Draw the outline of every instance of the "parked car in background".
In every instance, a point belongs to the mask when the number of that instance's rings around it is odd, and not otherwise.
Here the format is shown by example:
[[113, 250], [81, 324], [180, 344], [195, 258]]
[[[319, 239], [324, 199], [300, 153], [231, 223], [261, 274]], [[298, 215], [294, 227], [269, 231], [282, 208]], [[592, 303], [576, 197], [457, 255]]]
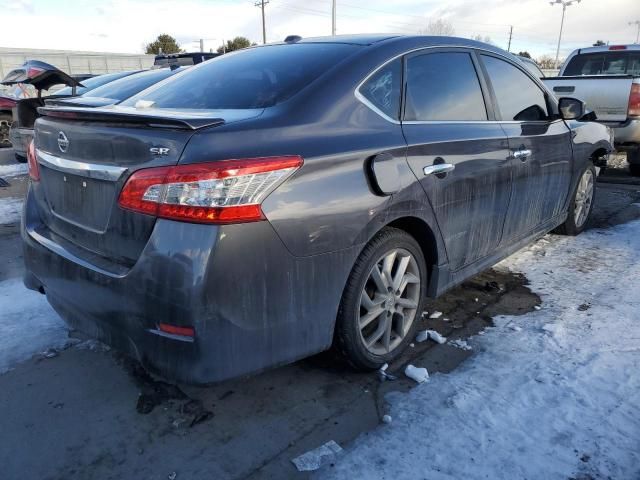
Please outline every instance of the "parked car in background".
[[166, 68], [139, 72], [113, 81], [89, 91], [79, 96], [73, 97], [54, 97], [50, 99], [45, 99], [45, 105], [63, 105], [74, 106], [95, 107], [116, 104], [165, 79], [183, 70], [188, 67], [180, 68]]
[[567, 95], [584, 100], [588, 109], [593, 110], [597, 117], [598, 121], [612, 128], [614, 133], [616, 149], [626, 151], [631, 175], [640, 176], [640, 45], [614, 45], [579, 49], [570, 54], [561, 69], [558, 77], [543, 79], [557, 96]]
[[1, 83], [5, 85], [30, 85], [37, 90], [37, 96], [33, 98], [22, 99], [17, 102], [12, 111], [12, 122], [9, 134], [17, 161], [26, 161], [28, 146], [33, 137], [33, 130], [35, 121], [38, 116], [37, 108], [44, 105], [43, 90], [47, 91], [59, 85], [66, 85], [61, 89], [56, 91], [54, 96], [48, 98], [69, 97], [82, 94], [107, 83], [133, 74], [139, 71], [132, 71], [112, 73], [89, 78], [82, 83], [77, 79], [63, 72], [52, 65], [42, 62], [33, 60], [24, 63], [21, 67], [10, 71]]
[[544, 78], [545, 76], [544, 72], [540, 68], [536, 62], [532, 59], [527, 57], [520, 56], [518, 55], [517, 57], [524, 65], [529, 71], [533, 75], [538, 78]]
[[131, 71], [126, 71], [110, 73], [94, 76], [82, 81], [82, 83], [75, 87], [69, 85], [61, 89], [56, 91], [54, 95], [57, 97], [82, 95], [94, 89], [116, 80], [141, 72], [142, 70], [129, 70]]
[[160, 68], [184, 66], [192, 66], [221, 55], [217, 53], [195, 52], [182, 52], [184, 53], [166, 54], [160, 54], [155, 56], [153, 68]]
[[436, 297], [553, 229], [574, 236], [585, 229], [595, 198], [595, 167], [613, 148], [607, 127], [582, 120], [585, 104], [569, 97], [558, 100], [513, 56], [493, 46], [461, 38], [364, 35], [305, 39], [244, 49], [195, 66], [114, 106], [93, 108], [45, 106], [36, 124], [36, 136], [29, 153], [30, 181], [22, 226], [27, 287], [45, 293], [52, 306], [70, 325], [140, 359], [146, 367], [172, 379], [198, 383], [217, 381], [282, 364], [334, 347], [357, 369], [375, 369], [396, 358], [413, 339], [427, 297]]

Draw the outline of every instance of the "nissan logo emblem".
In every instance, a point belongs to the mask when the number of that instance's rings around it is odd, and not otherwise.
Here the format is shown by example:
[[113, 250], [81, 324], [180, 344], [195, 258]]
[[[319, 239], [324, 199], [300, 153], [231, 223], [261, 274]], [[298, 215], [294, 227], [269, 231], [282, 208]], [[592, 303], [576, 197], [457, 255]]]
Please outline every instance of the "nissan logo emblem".
[[67, 151], [69, 145], [69, 141], [65, 134], [61, 131], [58, 135], [58, 146], [61, 152], [64, 153]]

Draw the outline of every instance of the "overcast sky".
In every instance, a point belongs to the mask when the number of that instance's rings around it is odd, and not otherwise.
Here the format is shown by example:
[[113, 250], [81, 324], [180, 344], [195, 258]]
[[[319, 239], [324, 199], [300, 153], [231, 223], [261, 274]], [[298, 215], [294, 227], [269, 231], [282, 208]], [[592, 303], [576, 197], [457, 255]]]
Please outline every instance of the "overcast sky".
[[[196, 50], [198, 38], [205, 38], [205, 49], [216, 48], [226, 39], [241, 35], [261, 44], [262, 38], [260, 9], [254, 6], [255, 0], [0, 0], [0, 47], [65, 49], [136, 53], [143, 52], [144, 44], [152, 40], [160, 33], [172, 34], [186, 50]], [[512, 51], [528, 50], [536, 57], [543, 54], [555, 54], [562, 7], [558, 5], [551, 6], [546, 0], [337, 0], [337, 33], [391, 32], [413, 34], [425, 29], [430, 20], [441, 18], [453, 23], [457, 36], [470, 37], [477, 35], [489, 36], [494, 44], [506, 49], [511, 24], [513, 28]], [[587, 46], [600, 39], [614, 43], [632, 43], [635, 39], [637, 27], [628, 25], [630, 21], [640, 20], [640, 0], [583, 0], [567, 9], [561, 54], [566, 54], [575, 48]], [[267, 41], [278, 41], [291, 33], [306, 36], [328, 35], [331, 31], [331, 0], [271, 0], [266, 7]]]

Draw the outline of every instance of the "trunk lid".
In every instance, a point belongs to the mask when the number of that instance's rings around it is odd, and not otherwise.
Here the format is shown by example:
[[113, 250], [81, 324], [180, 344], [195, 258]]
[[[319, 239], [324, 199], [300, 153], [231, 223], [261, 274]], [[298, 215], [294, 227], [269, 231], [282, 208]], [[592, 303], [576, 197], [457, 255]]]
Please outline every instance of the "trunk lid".
[[[35, 143], [40, 172], [40, 181], [32, 184], [41, 222], [39, 226], [41, 236], [57, 239], [58, 243], [68, 242], [74, 248], [85, 252], [84, 258], [96, 265], [95, 257], [117, 264], [117, 268], [133, 266], [148, 240], [156, 221], [155, 217], [122, 209], [117, 204], [119, 194], [130, 175], [139, 169], [177, 164], [188, 141], [199, 127], [222, 125], [226, 121], [218, 115], [209, 113], [208, 118], [202, 114], [192, 118], [174, 113], [166, 115], [156, 112], [135, 115], [132, 111], [55, 108], [44, 107], [39, 111], [45, 115], [38, 119], [35, 130]], [[161, 156], [152, 152], [151, 148], [163, 148]]]
[[9, 72], [2, 81], [1, 83], [5, 85], [24, 84], [31, 84], [38, 90], [47, 90], [55, 85], [63, 84], [72, 87], [77, 86], [81, 86], [80, 82], [52, 65], [41, 61], [29, 60], [19, 67]]

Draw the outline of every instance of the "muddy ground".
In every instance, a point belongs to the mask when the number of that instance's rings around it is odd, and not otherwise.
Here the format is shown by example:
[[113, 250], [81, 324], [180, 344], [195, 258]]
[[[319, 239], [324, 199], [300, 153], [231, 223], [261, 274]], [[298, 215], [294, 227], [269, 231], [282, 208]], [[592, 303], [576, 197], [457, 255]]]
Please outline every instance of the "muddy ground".
[[[136, 363], [96, 344], [89, 348], [70, 347], [52, 358], [36, 357], [0, 376], [0, 477], [11, 479], [200, 479], [229, 479], [306, 478], [307, 474], [296, 472], [291, 459], [332, 439], [346, 447], [355, 437], [378, 426], [385, 411], [384, 396], [391, 391], [405, 391], [415, 385], [401, 374], [406, 363], [427, 367], [430, 373], [452, 371], [464, 361], [473, 361], [473, 351], [428, 342], [415, 344], [387, 370], [399, 379], [381, 382], [377, 374], [353, 373], [327, 353], [258, 375], [226, 382], [206, 388], [166, 384], [147, 375]], [[490, 270], [461, 285], [428, 306], [428, 310], [444, 312], [439, 319], [421, 318], [421, 328], [433, 328], [449, 338], [463, 339], [482, 331], [495, 315], [524, 313], [534, 308], [541, 300], [529, 291], [523, 276]], [[629, 205], [640, 200], [639, 182], [627, 176], [622, 167], [605, 173], [600, 181], [592, 226], [605, 227], [637, 218], [640, 210]], [[17, 225], [0, 226], [0, 281], [23, 274]], [[0, 189], [0, 199], [19, 194], [25, 186], [23, 178], [13, 178], [11, 187]], [[0, 151], [0, 163], [8, 161]]]

